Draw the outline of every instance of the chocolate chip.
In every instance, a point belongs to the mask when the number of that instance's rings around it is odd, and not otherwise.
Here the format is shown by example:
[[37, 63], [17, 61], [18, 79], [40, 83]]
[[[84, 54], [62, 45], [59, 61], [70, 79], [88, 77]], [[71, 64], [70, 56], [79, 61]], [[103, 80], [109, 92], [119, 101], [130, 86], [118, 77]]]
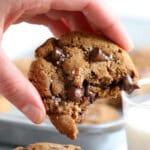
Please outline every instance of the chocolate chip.
[[90, 103], [93, 103], [95, 100], [96, 94], [91, 91], [90, 89], [90, 85], [87, 83], [86, 82], [85, 91], [85, 96], [89, 97]]
[[51, 54], [50, 54], [44, 58], [49, 62], [51, 62], [52, 58], [51, 60]]
[[69, 146], [68, 145], [64, 145], [65, 148], [69, 148]]
[[123, 78], [122, 90], [123, 89], [124, 90], [129, 94], [131, 94], [134, 90], [139, 88], [139, 86], [138, 85], [133, 83], [132, 79], [129, 75]]
[[45, 58], [47, 61], [52, 62], [56, 65], [62, 64], [60, 63], [63, 61], [64, 61], [65, 54], [64, 56], [63, 50], [57, 47], [55, 47], [55, 48], [50, 54], [45, 57]]
[[89, 95], [89, 99], [91, 104], [95, 101], [96, 94], [92, 92], [89, 92], [88, 95]]
[[107, 61], [112, 60], [112, 56], [110, 57], [109, 57], [104, 53], [103, 52], [100, 48], [96, 47], [92, 49], [91, 48], [90, 57], [89, 55], [90, 60], [95, 62], [98, 61]]
[[62, 58], [64, 54], [63, 53], [62, 49], [61, 49], [57, 47], [52, 51], [51, 57], [53, 61], [57, 61], [60, 60], [61, 56]]
[[84, 94], [84, 93], [83, 89], [75, 87], [70, 87], [67, 91], [67, 96], [69, 100], [79, 101], [83, 99], [82, 98]]
[[89, 84], [87, 80], [84, 80], [83, 82], [83, 86], [86, 88]]
[[90, 103], [93, 103], [95, 100], [96, 94], [91, 91], [90, 87], [91, 87], [88, 82], [89, 81], [84, 80], [83, 85], [85, 88], [85, 96], [88, 97], [89, 97]]

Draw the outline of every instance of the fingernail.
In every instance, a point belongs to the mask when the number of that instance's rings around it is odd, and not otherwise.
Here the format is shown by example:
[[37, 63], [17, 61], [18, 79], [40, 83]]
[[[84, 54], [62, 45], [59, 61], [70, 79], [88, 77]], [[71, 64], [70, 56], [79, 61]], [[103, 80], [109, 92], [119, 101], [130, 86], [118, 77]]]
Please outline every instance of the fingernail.
[[33, 122], [37, 124], [40, 124], [45, 118], [45, 113], [40, 109], [39, 108], [32, 105], [26, 105], [22, 108], [22, 112]]

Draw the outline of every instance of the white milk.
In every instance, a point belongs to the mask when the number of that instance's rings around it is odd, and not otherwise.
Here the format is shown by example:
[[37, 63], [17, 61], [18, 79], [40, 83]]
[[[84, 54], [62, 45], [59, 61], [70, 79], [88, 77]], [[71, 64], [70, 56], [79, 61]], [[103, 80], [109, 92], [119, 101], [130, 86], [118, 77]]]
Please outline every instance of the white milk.
[[125, 113], [126, 129], [128, 145], [128, 150], [150, 150], [150, 107], [150, 102], [146, 103], [143, 104], [149, 105], [147, 108], [135, 107], [129, 108], [129, 109], [126, 115]]

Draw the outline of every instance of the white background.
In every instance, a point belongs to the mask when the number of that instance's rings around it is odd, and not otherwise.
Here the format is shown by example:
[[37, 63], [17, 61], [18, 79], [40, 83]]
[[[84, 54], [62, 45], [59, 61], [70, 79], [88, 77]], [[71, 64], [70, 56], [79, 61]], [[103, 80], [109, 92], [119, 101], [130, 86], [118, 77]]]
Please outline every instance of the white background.
[[106, 0], [108, 3], [118, 15], [125, 16], [134, 17], [138, 17], [143, 18], [150, 19], [150, 0]]

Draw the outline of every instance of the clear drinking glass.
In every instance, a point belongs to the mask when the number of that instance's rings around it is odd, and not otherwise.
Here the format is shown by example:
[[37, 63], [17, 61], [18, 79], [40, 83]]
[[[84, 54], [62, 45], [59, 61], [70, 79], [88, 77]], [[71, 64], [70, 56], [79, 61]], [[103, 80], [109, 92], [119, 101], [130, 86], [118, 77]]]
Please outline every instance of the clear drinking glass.
[[143, 79], [139, 81], [139, 83], [140, 89], [136, 90], [130, 95], [124, 92], [122, 92], [123, 102], [123, 110], [125, 123], [125, 127], [127, 138], [128, 150], [150, 150], [150, 78], [146, 79]]

